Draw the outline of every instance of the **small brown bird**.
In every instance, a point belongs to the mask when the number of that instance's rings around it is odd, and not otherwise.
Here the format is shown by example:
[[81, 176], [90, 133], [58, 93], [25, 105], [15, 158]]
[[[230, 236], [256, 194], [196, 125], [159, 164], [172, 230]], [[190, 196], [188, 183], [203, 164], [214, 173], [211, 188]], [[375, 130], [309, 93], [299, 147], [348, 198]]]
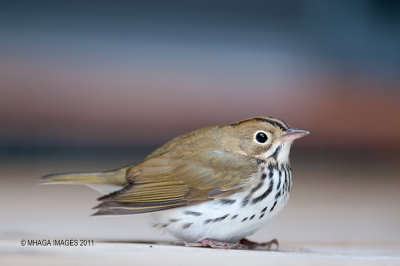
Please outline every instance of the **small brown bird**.
[[174, 138], [137, 163], [118, 169], [104, 172], [55, 174], [42, 177], [41, 183], [50, 184], [84, 184], [107, 195], [98, 198], [101, 203], [95, 207], [99, 210], [93, 215], [117, 215], [156, 212], [156, 225], [182, 240], [189, 246], [208, 246], [218, 248], [242, 248], [269, 247], [277, 241], [258, 244], [243, 238], [252, 234], [279, 212], [288, 201], [292, 185], [292, 175], [289, 163], [289, 152], [293, 140], [304, 136], [310, 132], [290, 128], [284, 121], [269, 117], [255, 117], [235, 123], [204, 128]]

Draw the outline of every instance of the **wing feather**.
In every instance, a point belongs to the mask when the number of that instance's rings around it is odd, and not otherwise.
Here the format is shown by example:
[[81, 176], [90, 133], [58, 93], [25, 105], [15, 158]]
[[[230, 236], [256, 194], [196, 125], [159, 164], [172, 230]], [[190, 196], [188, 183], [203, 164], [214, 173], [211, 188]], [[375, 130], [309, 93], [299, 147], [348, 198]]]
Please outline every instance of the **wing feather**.
[[100, 210], [94, 215], [113, 214], [130, 214], [156, 211], [196, 204], [217, 198], [225, 197], [248, 186], [248, 181], [249, 174], [255, 172], [257, 163], [255, 159], [241, 154], [229, 153], [223, 151], [202, 152], [198, 153], [194, 156], [184, 156], [184, 159], [170, 154], [158, 154], [148, 157], [143, 161], [127, 170], [127, 176], [128, 184], [125, 188], [99, 199], [103, 202], [96, 207]]

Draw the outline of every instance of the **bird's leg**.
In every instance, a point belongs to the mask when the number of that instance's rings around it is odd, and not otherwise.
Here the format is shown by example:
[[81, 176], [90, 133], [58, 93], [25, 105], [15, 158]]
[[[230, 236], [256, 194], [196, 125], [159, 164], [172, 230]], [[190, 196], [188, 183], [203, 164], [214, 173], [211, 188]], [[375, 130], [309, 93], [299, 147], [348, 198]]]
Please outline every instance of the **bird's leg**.
[[260, 243], [255, 242], [248, 240], [245, 238], [241, 239], [239, 242], [234, 244], [220, 241], [212, 239], [207, 238], [196, 242], [185, 242], [185, 246], [190, 247], [209, 247], [219, 249], [244, 249], [253, 250], [257, 249], [262, 250], [277, 250], [279, 245], [278, 240], [274, 239], [268, 242]]
[[255, 249], [270, 250], [268, 251], [274, 250], [278, 250], [279, 244], [276, 238], [268, 242], [260, 243], [254, 242], [249, 240], [245, 238], [243, 238], [237, 243], [239, 244], [246, 247], [248, 249]]
[[246, 246], [239, 243], [231, 244], [233, 243], [222, 242], [220, 241], [207, 238], [196, 242], [185, 242], [185, 246], [190, 247], [209, 247], [217, 249], [246, 249]]

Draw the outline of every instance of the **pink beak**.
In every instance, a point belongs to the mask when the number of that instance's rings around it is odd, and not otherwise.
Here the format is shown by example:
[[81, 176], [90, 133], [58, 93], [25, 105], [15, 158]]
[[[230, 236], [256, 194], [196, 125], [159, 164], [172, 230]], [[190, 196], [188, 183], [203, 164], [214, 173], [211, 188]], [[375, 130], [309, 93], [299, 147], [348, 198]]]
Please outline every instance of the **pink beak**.
[[278, 137], [274, 140], [274, 142], [278, 141], [282, 144], [286, 142], [295, 140], [309, 134], [310, 132], [304, 130], [294, 129], [288, 129], [287, 132]]

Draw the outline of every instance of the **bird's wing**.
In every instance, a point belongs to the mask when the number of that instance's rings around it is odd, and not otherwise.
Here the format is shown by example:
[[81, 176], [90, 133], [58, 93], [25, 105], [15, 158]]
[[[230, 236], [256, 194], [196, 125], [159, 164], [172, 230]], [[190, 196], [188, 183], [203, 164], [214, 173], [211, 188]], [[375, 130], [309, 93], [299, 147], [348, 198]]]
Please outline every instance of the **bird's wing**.
[[139, 164], [131, 167], [127, 172], [127, 177], [128, 183], [123, 189], [98, 199], [102, 201], [97, 207], [99, 210], [95, 215], [113, 214], [117, 215], [122, 214], [131, 214], [156, 211], [190, 205], [227, 196], [248, 186], [248, 176], [256, 171], [257, 163], [256, 159], [244, 155], [233, 153], [229, 153], [222, 151], [199, 152], [196, 156], [185, 156], [181, 158], [172, 157], [167, 154], [160, 154], [146, 159]]

